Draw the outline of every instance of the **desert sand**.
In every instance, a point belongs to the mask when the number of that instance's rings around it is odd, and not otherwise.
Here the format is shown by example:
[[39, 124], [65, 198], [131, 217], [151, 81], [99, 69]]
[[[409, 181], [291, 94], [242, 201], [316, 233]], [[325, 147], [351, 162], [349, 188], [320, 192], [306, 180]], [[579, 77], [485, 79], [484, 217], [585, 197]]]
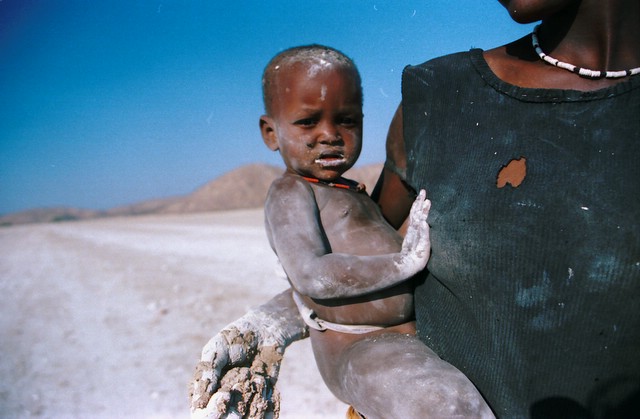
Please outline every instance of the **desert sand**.
[[[287, 287], [287, 283], [276, 275], [276, 259], [268, 245], [263, 226], [262, 209], [180, 215], [160, 215], [99, 219], [84, 221], [13, 226], [0, 228], [0, 417], [91, 418], [188, 418], [187, 388], [202, 347], [212, 335], [251, 307], [259, 304]], [[278, 385], [282, 395], [281, 418], [343, 418], [347, 407], [329, 393], [317, 372], [309, 340], [292, 344], [286, 352]]]

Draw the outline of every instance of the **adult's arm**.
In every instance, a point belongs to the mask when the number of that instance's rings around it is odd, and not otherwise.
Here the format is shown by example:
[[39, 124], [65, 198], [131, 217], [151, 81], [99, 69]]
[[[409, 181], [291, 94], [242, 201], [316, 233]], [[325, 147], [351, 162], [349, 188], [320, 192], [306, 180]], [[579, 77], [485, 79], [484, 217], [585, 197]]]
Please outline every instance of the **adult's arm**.
[[397, 109], [391, 122], [386, 141], [386, 159], [383, 170], [372, 194], [372, 198], [378, 203], [384, 216], [393, 227], [400, 230], [408, 216], [416, 193], [405, 181], [407, 164], [406, 159], [406, 153], [404, 145], [403, 128], [402, 104]]

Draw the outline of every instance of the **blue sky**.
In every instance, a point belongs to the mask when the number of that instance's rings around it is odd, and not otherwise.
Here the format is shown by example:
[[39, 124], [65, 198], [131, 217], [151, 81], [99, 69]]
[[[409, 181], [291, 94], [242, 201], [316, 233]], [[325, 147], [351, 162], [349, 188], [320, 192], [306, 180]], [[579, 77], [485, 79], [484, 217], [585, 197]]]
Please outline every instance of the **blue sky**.
[[281, 166], [280, 158], [262, 144], [257, 123], [262, 111], [260, 80], [263, 67], [274, 54], [291, 46], [318, 42], [335, 47], [352, 56], [362, 73], [365, 98], [364, 148], [359, 164], [384, 161], [384, 140], [389, 122], [400, 99], [400, 77], [404, 66], [456, 51], [497, 46], [528, 33], [532, 27], [515, 24], [497, 1], [399, 0], [318, 0], [182, 1], [0, 0], [0, 214], [38, 207], [68, 206], [93, 209], [105, 209], [138, 201], [188, 193], [231, 169], [257, 161]]

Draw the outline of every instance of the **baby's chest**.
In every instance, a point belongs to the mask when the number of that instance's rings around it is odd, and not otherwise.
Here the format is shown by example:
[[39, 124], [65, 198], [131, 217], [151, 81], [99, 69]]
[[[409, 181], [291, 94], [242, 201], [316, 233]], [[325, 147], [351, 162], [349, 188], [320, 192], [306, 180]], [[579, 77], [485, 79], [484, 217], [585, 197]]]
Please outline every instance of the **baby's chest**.
[[366, 194], [347, 191], [335, 191], [335, 193], [323, 195], [317, 193], [316, 198], [321, 220], [327, 231], [331, 231], [334, 227], [337, 229], [349, 227], [354, 228], [363, 225], [380, 222], [381, 217], [377, 206]]
[[323, 230], [333, 252], [343, 252], [353, 254], [376, 254], [382, 252], [397, 252], [401, 244], [401, 239], [397, 232], [383, 218], [376, 204], [365, 195], [366, 200], [349, 197], [345, 199], [335, 199], [325, 203], [320, 210], [320, 218]]

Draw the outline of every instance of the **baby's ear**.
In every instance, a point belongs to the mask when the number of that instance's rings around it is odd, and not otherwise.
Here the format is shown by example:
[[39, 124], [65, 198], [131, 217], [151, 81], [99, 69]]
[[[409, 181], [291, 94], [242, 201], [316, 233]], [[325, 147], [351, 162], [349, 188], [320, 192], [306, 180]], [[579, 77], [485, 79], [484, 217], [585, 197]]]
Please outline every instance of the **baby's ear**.
[[261, 116], [259, 121], [261, 134], [264, 142], [269, 149], [273, 151], [279, 150], [279, 146], [278, 142], [275, 128], [275, 124], [272, 118], [266, 115]]

